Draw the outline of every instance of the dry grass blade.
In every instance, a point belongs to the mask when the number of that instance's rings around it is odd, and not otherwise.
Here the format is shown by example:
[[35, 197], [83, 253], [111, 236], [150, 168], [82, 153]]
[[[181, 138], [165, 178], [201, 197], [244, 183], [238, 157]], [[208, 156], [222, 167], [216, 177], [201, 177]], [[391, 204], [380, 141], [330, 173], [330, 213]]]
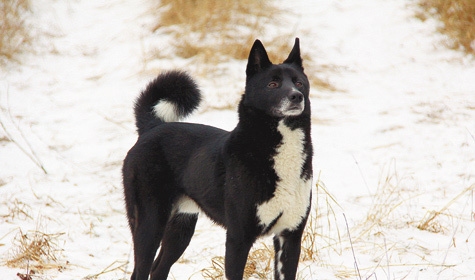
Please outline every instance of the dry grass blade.
[[475, 184], [474, 184], [464, 190], [452, 199], [438, 211], [430, 211], [426, 213], [426, 214], [417, 227], [417, 228], [421, 230], [425, 230], [433, 232], [438, 232], [442, 231], [442, 226], [441, 226], [435, 222], [436, 217], [440, 216], [438, 215], [443, 215], [446, 210], [454, 203], [460, 198], [467, 193], [474, 190], [475, 188]]
[[[14, 120], [14, 118], [9, 108], [5, 108], [2, 106], [0, 106], [0, 113], [6, 112], [7, 117], [9, 122], [12, 123], [16, 130], [17, 134], [20, 134], [19, 138], [23, 141], [28, 148], [26, 148], [18, 142], [6, 125], [4, 119], [0, 117], [0, 126], [3, 130], [8, 140], [13, 143], [29, 158], [46, 174], [48, 174], [42, 162], [39, 158], [30, 142], [25, 134], [18, 124]], [[7, 91], [7, 100], [9, 96]]]
[[452, 47], [456, 49], [461, 48], [468, 53], [475, 54], [475, 1], [471, 0], [420, 0], [420, 4], [429, 15], [435, 15], [439, 20], [443, 22], [443, 27], [439, 28], [440, 32], [448, 35], [453, 41]]
[[[89, 275], [83, 278], [83, 280], [89, 280], [96, 279], [101, 275], [118, 270], [125, 272], [127, 264], [127, 262], [123, 262], [124, 263], [120, 264], [121, 262], [119, 261], [115, 261], [112, 263], [101, 271], [101, 272], [94, 274]], [[115, 266], [115, 265], [119, 263], [119, 265]]]
[[27, 219], [33, 219], [28, 213], [31, 209], [31, 207], [27, 204], [15, 198], [14, 200], [8, 199], [10, 200], [6, 200], [3, 204], [5, 204], [8, 209], [8, 213], [6, 214], [0, 215], [1, 218], [12, 220], [17, 218], [26, 220]]
[[211, 267], [203, 269], [201, 273], [204, 279], [214, 280], [215, 279], [222, 279], [224, 276], [224, 257], [213, 257], [211, 261]]
[[306, 261], [315, 260], [317, 257], [317, 242], [318, 234], [316, 231], [317, 226], [316, 221], [316, 217], [310, 217], [303, 235], [302, 237], [300, 261]]
[[347, 231], [348, 237], [350, 244], [354, 261], [354, 265], [356, 273], [357, 273], [358, 279], [362, 280], [361, 276], [360, 271], [356, 257], [353, 245], [347, 220], [346, 216], [343, 212], [343, 215], [345, 220]]

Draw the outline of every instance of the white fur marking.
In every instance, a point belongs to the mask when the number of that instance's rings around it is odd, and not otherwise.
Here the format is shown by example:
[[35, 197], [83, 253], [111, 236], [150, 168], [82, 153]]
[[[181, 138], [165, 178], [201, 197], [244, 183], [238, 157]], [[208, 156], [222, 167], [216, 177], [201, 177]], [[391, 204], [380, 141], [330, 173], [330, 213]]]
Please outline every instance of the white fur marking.
[[153, 111], [157, 117], [161, 119], [166, 122], [175, 122], [179, 120], [180, 118], [176, 105], [172, 102], [164, 100], [160, 100], [153, 108]]
[[281, 144], [277, 149], [277, 153], [274, 158], [274, 170], [280, 179], [277, 183], [273, 198], [257, 206], [257, 215], [261, 223], [264, 227], [269, 224], [281, 213], [283, 214], [269, 232], [270, 233], [278, 234], [284, 230], [294, 230], [301, 222], [306, 213], [310, 200], [310, 195], [312, 179], [304, 180], [300, 177], [305, 160], [307, 156], [304, 151], [304, 131], [301, 129], [292, 130], [280, 120], [278, 128], [283, 137]]
[[184, 195], [185, 196], [180, 197], [176, 203], [176, 208], [178, 213], [197, 214], [199, 214], [201, 211], [200, 207], [190, 198], [189, 197]]
[[277, 262], [277, 266], [276, 268], [279, 275], [279, 278], [277, 279], [284, 280], [284, 276], [282, 272], [283, 266], [283, 261], [282, 263], [281, 257], [283, 249], [284, 242], [283, 237], [279, 236], [278, 239], [279, 243], [279, 247], [280, 249], [277, 254], [276, 257], [275, 261]]

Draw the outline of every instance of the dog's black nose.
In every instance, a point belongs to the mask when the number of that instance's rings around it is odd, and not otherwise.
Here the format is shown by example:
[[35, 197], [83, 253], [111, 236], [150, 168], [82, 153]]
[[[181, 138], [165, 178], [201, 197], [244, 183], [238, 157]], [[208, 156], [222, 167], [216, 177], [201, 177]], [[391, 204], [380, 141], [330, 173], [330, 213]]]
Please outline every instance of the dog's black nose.
[[302, 93], [297, 91], [294, 91], [288, 95], [289, 100], [293, 103], [296, 104], [298, 104], [302, 102], [303, 100], [303, 95]]

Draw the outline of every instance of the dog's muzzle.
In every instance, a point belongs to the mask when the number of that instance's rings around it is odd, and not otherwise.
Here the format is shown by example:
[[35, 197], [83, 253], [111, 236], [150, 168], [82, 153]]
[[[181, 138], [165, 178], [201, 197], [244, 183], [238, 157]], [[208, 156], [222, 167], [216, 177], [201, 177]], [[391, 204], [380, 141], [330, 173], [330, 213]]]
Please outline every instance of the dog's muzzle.
[[301, 92], [297, 91], [292, 91], [282, 100], [280, 106], [279, 105], [279, 110], [282, 116], [297, 116], [301, 114], [303, 112], [304, 108], [304, 96]]

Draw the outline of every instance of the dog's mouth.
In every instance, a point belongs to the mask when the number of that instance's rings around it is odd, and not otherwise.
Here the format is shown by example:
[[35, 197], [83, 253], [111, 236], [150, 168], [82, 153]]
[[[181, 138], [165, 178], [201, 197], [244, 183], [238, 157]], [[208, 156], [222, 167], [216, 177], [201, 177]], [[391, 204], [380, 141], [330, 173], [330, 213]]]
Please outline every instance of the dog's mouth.
[[298, 116], [303, 112], [304, 108], [303, 102], [299, 104], [284, 104], [278, 108], [275, 108], [275, 110], [273, 110], [274, 115], [281, 117]]
[[300, 103], [299, 105], [293, 105], [288, 108], [287, 111], [292, 112], [297, 112], [301, 113], [303, 111], [303, 107]]
[[303, 111], [303, 106], [293, 106], [284, 111], [284, 115], [289, 116], [296, 116], [300, 115]]

